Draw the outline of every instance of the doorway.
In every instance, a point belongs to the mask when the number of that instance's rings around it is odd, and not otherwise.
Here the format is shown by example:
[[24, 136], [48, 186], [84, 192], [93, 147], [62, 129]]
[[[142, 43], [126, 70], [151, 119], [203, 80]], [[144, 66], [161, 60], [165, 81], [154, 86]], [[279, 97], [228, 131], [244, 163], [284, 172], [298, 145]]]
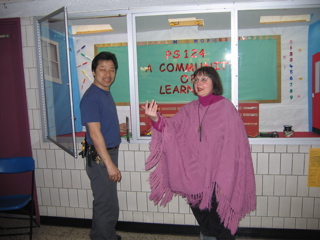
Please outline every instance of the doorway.
[[0, 81], [0, 127], [1, 131], [0, 158], [27, 156], [32, 157], [28, 116], [26, 94], [24, 75], [22, 50], [20, 18], [12, 18], [10, 19], [0, 19], [0, 70], [1, 74]]

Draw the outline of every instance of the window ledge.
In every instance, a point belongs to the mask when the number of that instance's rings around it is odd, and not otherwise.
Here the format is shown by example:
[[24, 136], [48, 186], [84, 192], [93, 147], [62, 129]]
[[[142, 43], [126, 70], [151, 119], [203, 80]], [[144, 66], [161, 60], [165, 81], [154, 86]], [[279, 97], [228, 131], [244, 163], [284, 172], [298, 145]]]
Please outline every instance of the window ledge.
[[320, 145], [320, 135], [310, 132], [294, 132], [294, 135], [291, 137], [284, 137], [282, 132], [278, 132], [279, 136], [278, 138], [270, 137], [265, 137], [249, 138], [250, 145], [251, 144], [260, 144], [265, 145], [263, 144], [282, 145]]

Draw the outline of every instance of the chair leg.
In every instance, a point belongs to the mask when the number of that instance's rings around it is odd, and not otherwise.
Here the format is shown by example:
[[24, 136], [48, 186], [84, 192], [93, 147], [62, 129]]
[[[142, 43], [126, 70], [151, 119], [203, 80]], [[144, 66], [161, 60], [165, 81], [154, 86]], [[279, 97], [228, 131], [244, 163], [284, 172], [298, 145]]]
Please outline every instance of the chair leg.
[[31, 205], [30, 218], [30, 226], [29, 239], [32, 240], [33, 228], [33, 222], [34, 206], [34, 202], [32, 197], [31, 201]]

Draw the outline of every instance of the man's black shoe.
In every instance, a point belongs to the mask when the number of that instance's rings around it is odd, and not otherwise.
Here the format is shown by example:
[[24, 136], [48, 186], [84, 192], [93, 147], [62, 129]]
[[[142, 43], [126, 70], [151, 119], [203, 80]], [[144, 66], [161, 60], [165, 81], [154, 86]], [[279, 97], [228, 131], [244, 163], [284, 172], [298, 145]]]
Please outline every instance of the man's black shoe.
[[117, 239], [117, 240], [121, 240], [121, 236], [120, 235], [116, 235]]

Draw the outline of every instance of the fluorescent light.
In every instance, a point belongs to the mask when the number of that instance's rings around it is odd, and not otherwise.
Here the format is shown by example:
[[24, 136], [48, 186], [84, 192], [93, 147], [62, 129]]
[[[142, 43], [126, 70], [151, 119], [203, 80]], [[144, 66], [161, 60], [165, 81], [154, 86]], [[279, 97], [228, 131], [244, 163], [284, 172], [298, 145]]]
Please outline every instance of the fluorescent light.
[[260, 23], [263, 24], [281, 23], [298, 22], [306, 22], [311, 20], [311, 14], [307, 14], [303, 15], [294, 15], [276, 16], [261, 16], [260, 19]]
[[86, 34], [99, 33], [104, 32], [113, 31], [113, 29], [110, 24], [100, 24], [96, 25], [78, 25], [72, 26], [72, 34]]
[[175, 19], [168, 19], [170, 26], [204, 26], [204, 21], [203, 19], [189, 18], [177, 18]]

